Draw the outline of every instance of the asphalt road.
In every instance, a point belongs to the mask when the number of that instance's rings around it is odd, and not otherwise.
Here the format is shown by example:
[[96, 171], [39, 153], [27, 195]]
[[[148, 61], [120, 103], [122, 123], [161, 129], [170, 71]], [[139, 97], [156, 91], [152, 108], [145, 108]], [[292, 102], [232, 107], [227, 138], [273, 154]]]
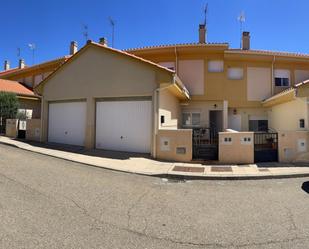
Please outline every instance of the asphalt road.
[[105, 170], [37, 154], [6, 146], [0, 144], [0, 248], [11, 249], [32, 248], [120, 248], [251, 248], [309, 248], [309, 194], [301, 187], [309, 178], [276, 180], [240, 181], [196, 181], [180, 182]]

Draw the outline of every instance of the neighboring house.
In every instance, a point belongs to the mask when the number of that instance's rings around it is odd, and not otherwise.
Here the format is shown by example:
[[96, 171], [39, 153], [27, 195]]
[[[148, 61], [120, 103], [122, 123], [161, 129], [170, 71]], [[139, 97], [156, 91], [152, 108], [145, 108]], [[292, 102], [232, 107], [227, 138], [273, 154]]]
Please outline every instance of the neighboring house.
[[[41, 114], [41, 108], [40, 97], [36, 95], [33, 91], [27, 88], [19, 82], [15, 81], [0, 79], [0, 92], [7, 92], [16, 94], [19, 103], [18, 114], [22, 114], [23, 118], [30, 119], [39, 119]], [[15, 134], [12, 136], [17, 136], [17, 128], [16, 123], [14, 123], [15, 131], [6, 132], [5, 127], [6, 129], [6, 123], [0, 116], [0, 133], [13, 134]]]
[[[255, 131], [254, 146], [256, 161], [268, 161], [277, 160], [278, 154], [278, 132], [287, 131], [308, 131], [307, 95], [304, 95], [302, 100], [304, 111], [300, 112], [296, 103], [289, 109], [290, 113], [284, 108], [274, 107], [270, 109], [268, 104], [264, 101], [281, 92], [294, 87], [300, 82], [309, 79], [309, 55], [292, 53], [255, 50], [250, 50], [250, 35], [248, 31], [243, 33], [241, 49], [231, 49], [227, 43], [205, 43], [205, 30], [203, 24], [200, 28], [200, 38], [199, 43], [156, 46], [125, 50], [127, 52], [152, 61], [175, 71], [190, 93], [191, 99], [180, 103], [179, 129], [193, 129], [193, 159], [218, 159], [217, 151], [220, 142], [228, 144], [231, 138], [225, 137], [226, 141], [219, 141], [217, 133], [229, 129], [242, 132]], [[292, 117], [286, 121], [282, 117]], [[266, 147], [271, 147], [271, 151]], [[261, 134], [263, 131], [266, 135]]]
[[164, 123], [170, 129], [178, 129], [177, 119], [179, 112], [179, 102], [189, 100], [188, 92], [173, 70], [168, 69], [154, 63], [119, 50], [109, 48], [104, 43], [100, 44], [89, 41], [87, 45], [80, 50], [58, 69], [37, 86], [36, 91], [42, 95], [43, 120], [42, 133], [42, 141], [83, 146], [89, 149], [93, 148], [144, 153], [156, 154], [157, 138], [156, 134], [160, 122], [158, 118], [164, 115]]
[[16, 81], [6, 80], [0, 79], [0, 92], [8, 92], [16, 94], [17, 97], [19, 102], [19, 112], [26, 114], [27, 118], [31, 119], [32, 118], [40, 118], [41, 113], [40, 112], [40, 97], [36, 95], [35, 95], [33, 91], [27, 88], [20, 83]]
[[32, 89], [38, 85], [45, 78], [54, 71], [66, 61], [70, 56], [66, 56], [61, 58], [31, 66], [26, 66], [24, 60], [22, 59], [19, 60], [19, 66], [16, 68], [10, 69], [9, 62], [7, 61], [4, 62], [4, 71], [0, 72], [0, 79], [4, 79], [17, 81], [23, 84], [28, 88]]

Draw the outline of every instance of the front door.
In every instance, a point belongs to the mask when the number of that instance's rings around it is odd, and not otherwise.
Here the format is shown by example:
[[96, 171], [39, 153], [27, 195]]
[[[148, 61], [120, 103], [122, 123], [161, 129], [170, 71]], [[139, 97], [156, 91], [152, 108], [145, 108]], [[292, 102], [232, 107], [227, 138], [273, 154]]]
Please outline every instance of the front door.
[[221, 110], [212, 110], [210, 111], [209, 112], [209, 124], [210, 128], [211, 128], [219, 132], [223, 131], [223, 111]]

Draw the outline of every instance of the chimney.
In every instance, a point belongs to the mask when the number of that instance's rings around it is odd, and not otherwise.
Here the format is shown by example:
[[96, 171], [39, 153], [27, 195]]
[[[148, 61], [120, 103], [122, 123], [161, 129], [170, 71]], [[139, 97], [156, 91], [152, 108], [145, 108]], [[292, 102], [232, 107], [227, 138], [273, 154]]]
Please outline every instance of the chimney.
[[7, 60], [5, 60], [4, 63], [4, 70], [6, 71], [10, 69], [10, 62]]
[[108, 44], [107, 40], [104, 36], [103, 38], [100, 38], [99, 41], [100, 44], [106, 46], [107, 48]]
[[19, 69], [23, 69], [25, 67], [25, 63], [24, 59], [19, 59]]
[[250, 32], [243, 32], [242, 37], [242, 49], [245, 50], [250, 50]]
[[204, 24], [200, 24], [199, 27], [199, 43], [206, 43], [206, 25]]
[[71, 55], [75, 54], [78, 50], [78, 45], [76, 41], [71, 41], [70, 46], [70, 55]]

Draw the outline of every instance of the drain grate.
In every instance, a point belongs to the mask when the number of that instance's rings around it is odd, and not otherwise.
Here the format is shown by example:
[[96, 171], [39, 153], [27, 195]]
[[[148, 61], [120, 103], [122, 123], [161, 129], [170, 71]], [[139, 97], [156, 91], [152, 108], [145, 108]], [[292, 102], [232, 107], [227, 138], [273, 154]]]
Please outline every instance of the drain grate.
[[223, 166], [225, 167], [219, 166], [215, 166], [211, 167], [211, 172], [232, 172], [232, 167], [226, 166], [227, 167]]
[[189, 167], [179, 166], [175, 166], [173, 169], [173, 171], [184, 172], [202, 173], [204, 172], [205, 168], [203, 167]]

